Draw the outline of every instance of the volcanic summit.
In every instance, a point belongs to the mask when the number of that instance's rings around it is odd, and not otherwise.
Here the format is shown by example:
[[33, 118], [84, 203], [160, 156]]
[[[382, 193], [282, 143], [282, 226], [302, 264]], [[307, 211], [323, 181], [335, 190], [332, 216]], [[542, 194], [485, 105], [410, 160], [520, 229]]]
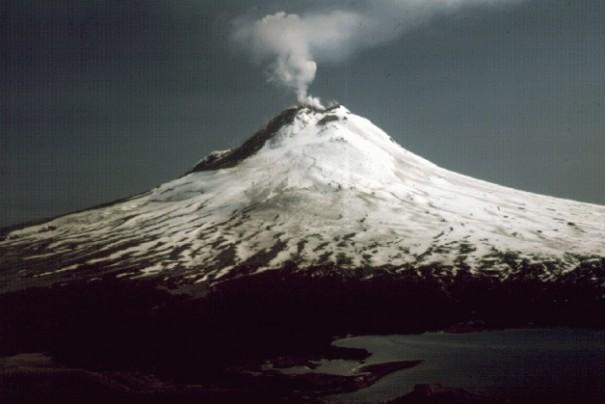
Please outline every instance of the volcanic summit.
[[546, 282], [582, 267], [601, 267], [605, 253], [605, 207], [550, 197], [512, 189], [451, 172], [409, 152], [371, 122], [340, 105], [323, 110], [310, 107], [296, 107], [284, 111], [237, 149], [210, 153], [187, 174], [134, 197], [3, 233], [0, 243], [0, 270], [7, 290], [108, 277], [125, 280], [147, 278], [169, 283], [171, 287], [195, 290], [195, 285], [213, 285], [227, 280], [288, 267], [297, 271], [329, 267], [349, 277], [372, 278], [372, 269], [396, 274], [426, 267], [440, 268], [443, 276], [454, 276], [459, 270], [505, 280], [529, 268], [533, 275]]

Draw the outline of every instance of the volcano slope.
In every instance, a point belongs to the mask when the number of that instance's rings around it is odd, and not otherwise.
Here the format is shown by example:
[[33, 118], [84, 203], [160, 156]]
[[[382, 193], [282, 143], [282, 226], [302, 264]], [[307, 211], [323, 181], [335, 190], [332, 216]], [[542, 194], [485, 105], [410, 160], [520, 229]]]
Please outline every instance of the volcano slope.
[[372, 123], [339, 105], [323, 110], [302, 106], [284, 111], [237, 149], [212, 153], [182, 177], [128, 199], [19, 228], [5, 229], [0, 236], [0, 348], [5, 355], [21, 352], [48, 351], [67, 360], [93, 363], [98, 366], [164, 366], [190, 373], [188, 365], [215, 369], [218, 364], [242, 362], [289, 350], [315, 350], [336, 334], [410, 332], [444, 328], [469, 321], [492, 327], [539, 325], [603, 326], [605, 299], [605, 207], [544, 196], [507, 188], [448, 171], [408, 151]]

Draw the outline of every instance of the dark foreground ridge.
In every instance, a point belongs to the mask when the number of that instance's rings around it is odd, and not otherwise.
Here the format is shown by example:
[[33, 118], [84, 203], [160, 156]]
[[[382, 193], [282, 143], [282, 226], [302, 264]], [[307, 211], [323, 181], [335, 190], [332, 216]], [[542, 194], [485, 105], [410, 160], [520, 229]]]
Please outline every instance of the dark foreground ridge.
[[[368, 352], [333, 347], [329, 344], [335, 337], [350, 334], [411, 333], [452, 328], [463, 329], [465, 324], [490, 328], [545, 326], [603, 327], [605, 303], [591, 283], [570, 279], [550, 283], [524, 278], [503, 282], [462, 272], [448, 281], [436, 275], [432, 267], [396, 277], [386, 272], [367, 279], [345, 277], [338, 268], [331, 267], [299, 272], [293, 268], [266, 272], [230, 281], [213, 288], [203, 299], [177, 294], [150, 280], [120, 280], [109, 277], [91, 282], [77, 282], [45, 288], [30, 289], [0, 296], [0, 355], [5, 357], [30, 352], [46, 352], [64, 366], [85, 373], [49, 373], [69, 386], [103, 376], [115, 381], [115, 374], [126, 374], [127, 382], [147, 383], [146, 389], [165, 391], [165, 384], [172, 386], [168, 397], [195, 397], [194, 402], [204, 402], [204, 394], [214, 394], [211, 402], [235, 402], [244, 395], [257, 395], [265, 401], [313, 402], [323, 395], [363, 387], [385, 375], [385, 368], [370, 370], [370, 376], [358, 382], [330, 377], [314, 376], [287, 378], [277, 375], [245, 376], [236, 369], [255, 369], [268, 358], [283, 357], [337, 358], [364, 358]], [[27, 378], [7, 379], [5, 374], [3, 383], [27, 383]], [[191, 385], [211, 387], [195, 390], [178, 390]], [[146, 382], [140, 380], [140, 374], [154, 376]]]

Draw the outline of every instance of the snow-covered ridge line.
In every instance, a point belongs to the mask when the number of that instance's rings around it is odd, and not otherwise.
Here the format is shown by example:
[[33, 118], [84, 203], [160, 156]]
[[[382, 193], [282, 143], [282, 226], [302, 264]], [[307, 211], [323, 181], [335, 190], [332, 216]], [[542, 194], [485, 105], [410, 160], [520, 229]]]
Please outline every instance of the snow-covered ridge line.
[[263, 147], [265, 143], [279, 131], [283, 127], [292, 123], [298, 114], [302, 112], [306, 112], [326, 114], [342, 107], [339, 105], [334, 105], [324, 109], [320, 109], [312, 106], [298, 106], [287, 109], [267, 123], [267, 125], [258, 131], [238, 148], [211, 152], [211, 153], [195, 165], [191, 172], [211, 170], [231, 167], [251, 156]]
[[44, 223], [8, 232], [0, 242], [0, 273], [13, 281], [51, 282], [82, 274], [92, 277], [110, 273], [119, 278], [157, 277], [181, 284], [212, 283], [239, 273], [255, 273], [294, 264], [300, 269], [332, 264], [342, 269], [393, 268], [408, 270], [422, 266], [440, 266], [453, 274], [462, 269], [505, 279], [531, 265], [538, 266], [542, 279], [552, 279], [585, 263], [605, 256], [605, 207], [544, 196], [507, 188], [445, 170], [408, 151], [372, 123], [339, 105], [325, 110], [303, 107], [286, 110], [237, 149], [211, 154], [184, 176], [159, 186], [149, 192], [117, 203], [60, 217]]

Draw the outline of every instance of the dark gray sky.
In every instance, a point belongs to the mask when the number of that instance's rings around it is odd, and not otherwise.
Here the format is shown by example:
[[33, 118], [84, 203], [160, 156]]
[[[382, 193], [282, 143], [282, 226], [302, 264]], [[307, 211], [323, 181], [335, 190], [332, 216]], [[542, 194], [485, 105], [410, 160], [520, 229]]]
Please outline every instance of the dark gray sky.
[[[209, 151], [236, 146], [294, 100], [293, 95], [266, 83], [262, 69], [253, 66], [229, 43], [230, 21], [240, 13], [299, 12], [318, 0], [296, 0], [262, 3], [257, 1], [163, 0], [78, 0], [1, 0], [0, 9], [0, 226], [68, 212], [139, 192], [184, 173]], [[545, 194], [605, 204], [605, 3], [601, 0], [529, 0], [517, 6], [468, 11], [436, 20], [394, 41], [360, 53], [343, 64], [321, 66], [311, 92], [325, 100], [335, 99], [384, 129], [408, 149], [444, 167], [496, 183]]]

